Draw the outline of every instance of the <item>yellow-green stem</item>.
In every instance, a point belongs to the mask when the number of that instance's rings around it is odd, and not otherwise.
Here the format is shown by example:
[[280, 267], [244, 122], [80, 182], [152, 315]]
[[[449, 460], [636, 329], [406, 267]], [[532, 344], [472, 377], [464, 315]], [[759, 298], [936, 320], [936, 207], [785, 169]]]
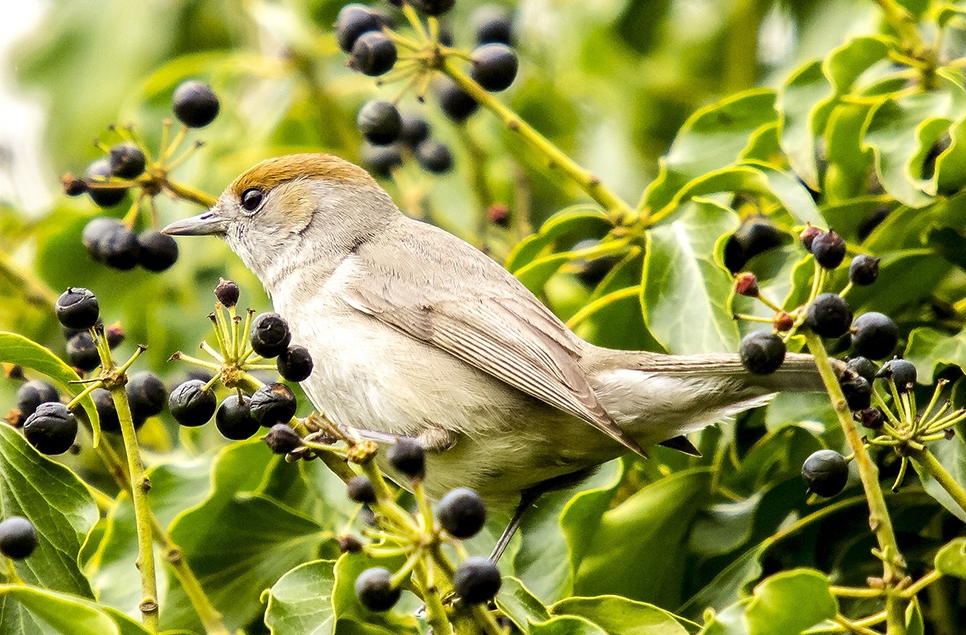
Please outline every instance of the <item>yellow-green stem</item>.
[[15, 264], [6, 251], [0, 249], [0, 276], [7, 279], [20, 290], [21, 294], [28, 302], [37, 306], [52, 314], [54, 306], [58, 298], [57, 294], [38, 278], [30, 272]]
[[422, 600], [426, 603], [427, 620], [434, 632], [443, 635], [450, 635], [454, 632], [452, 626], [448, 620], [446, 611], [440, 597], [439, 590], [430, 570], [431, 562], [428, 566], [426, 561], [421, 561], [416, 565], [415, 574], [422, 591]]
[[211, 207], [217, 202], [217, 198], [200, 190], [187, 185], [169, 180], [165, 180], [162, 187], [164, 189], [178, 198], [193, 202], [204, 207]]
[[910, 446], [905, 451], [906, 455], [914, 461], [920, 469], [934, 478], [962, 509], [966, 512], [966, 491], [945, 469], [926, 446], [919, 449]]
[[893, 0], [875, 0], [883, 12], [886, 20], [899, 36], [903, 48], [917, 54], [923, 52], [927, 47], [918, 30], [913, 16], [903, 7]]
[[890, 588], [886, 598], [887, 630], [888, 635], [905, 635], [904, 613], [901, 597], [891, 590], [904, 576], [904, 561], [900, 552], [882, 490], [878, 480], [878, 471], [871, 459], [853, 420], [842, 390], [820, 337], [807, 328], [805, 334], [809, 350], [812, 354], [848, 443], [854, 455], [870, 511], [870, 526], [875, 534], [883, 557], [884, 579]]
[[513, 111], [495, 98], [467, 75], [448, 61], [444, 61], [440, 70], [451, 78], [461, 89], [467, 93], [482, 106], [500, 118], [506, 127], [517, 134], [533, 148], [545, 157], [549, 166], [562, 172], [609, 212], [613, 222], [621, 223], [635, 215], [630, 206], [602, 183], [599, 178], [588, 170], [580, 166], [545, 137], [525, 122]]

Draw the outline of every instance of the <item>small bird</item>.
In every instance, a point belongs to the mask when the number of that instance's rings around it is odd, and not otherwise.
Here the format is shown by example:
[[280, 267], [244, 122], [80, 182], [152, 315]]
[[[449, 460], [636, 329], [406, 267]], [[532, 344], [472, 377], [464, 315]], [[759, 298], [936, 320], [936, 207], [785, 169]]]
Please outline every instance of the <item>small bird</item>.
[[366, 170], [328, 154], [297, 154], [262, 161], [235, 179], [209, 211], [165, 227], [167, 235], [220, 235], [264, 285], [277, 312], [289, 322], [293, 342], [306, 346], [314, 361], [314, 372], [301, 384], [314, 406], [335, 422], [383, 443], [402, 437], [414, 439], [427, 451], [425, 490], [436, 499], [455, 487], [473, 488], [491, 505], [517, 508], [517, 517], [543, 491], [577, 482], [600, 464], [628, 452], [643, 454], [646, 447], [662, 443], [693, 453], [694, 448], [684, 435], [766, 402], [774, 392], [824, 390], [812, 356], [789, 353], [779, 371], [766, 376], [746, 372], [737, 354], [673, 355], [600, 348], [578, 337], [505, 268], [466, 242], [434, 226], [406, 217]]

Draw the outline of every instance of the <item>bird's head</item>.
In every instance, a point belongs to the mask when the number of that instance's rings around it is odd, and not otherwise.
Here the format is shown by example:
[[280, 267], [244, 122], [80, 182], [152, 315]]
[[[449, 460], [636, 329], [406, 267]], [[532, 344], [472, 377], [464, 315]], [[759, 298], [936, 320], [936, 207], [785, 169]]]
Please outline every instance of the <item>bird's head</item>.
[[274, 278], [291, 268], [314, 265], [334, 267], [357, 246], [390, 222], [399, 212], [389, 196], [363, 168], [331, 155], [315, 153], [290, 155], [266, 160], [254, 166], [234, 180], [221, 195], [215, 205], [205, 213], [173, 223], [162, 230], [165, 234], [186, 236], [209, 235], [224, 237], [230, 247], [267, 286], [271, 287]]

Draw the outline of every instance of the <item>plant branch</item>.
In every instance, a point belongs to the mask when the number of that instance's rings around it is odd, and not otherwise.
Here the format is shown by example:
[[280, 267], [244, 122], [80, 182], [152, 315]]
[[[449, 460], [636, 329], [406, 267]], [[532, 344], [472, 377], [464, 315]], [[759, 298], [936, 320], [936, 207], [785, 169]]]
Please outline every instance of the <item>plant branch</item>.
[[913, 17], [906, 9], [893, 0], [875, 0], [883, 12], [885, 19], [899, 36], [903, 48], [918, 54], [927, 49], [927, 45], [920, 35]]
[[809, 350], [812, 354], [848, 443], [854, 455], [870, 511], [870, 526], [876, 536], [883, 561], [884, 580], [891, 589], [886, 598], [887, 632], [891, 635], [903, 635], [906, 631], [901, 597], [891, 590], [904, 577], [905, 562], [900, 552], [878, 477], [878, 470], [872, 461], [853, 420], [842, 390], [820, 337], [809, 329], [804, 329]]
[[917, 448], [908, 444], [904, 451], [907, 456], [915, 461], [918, 466], [937, 481], [940, 485], [961, 508], [966, 512], [966, 491], [944, 468], [927, 447]]
[[608, 211], [613, 222], [619, 223], [634, 215], [632, 208], [624, 201], [602, 183], [599, 178], [588, 170], [581, 167], [555, 145], [531, 126], [525, 122], [513, 111], [491, 95], [468, 76], [447, 60], [442, 63], [440, 70], [448, 76], [477, 102], [497, 116], [509, 130], [516, 133], [535, 150], [544, 156], [550, 169], [558, 169]]

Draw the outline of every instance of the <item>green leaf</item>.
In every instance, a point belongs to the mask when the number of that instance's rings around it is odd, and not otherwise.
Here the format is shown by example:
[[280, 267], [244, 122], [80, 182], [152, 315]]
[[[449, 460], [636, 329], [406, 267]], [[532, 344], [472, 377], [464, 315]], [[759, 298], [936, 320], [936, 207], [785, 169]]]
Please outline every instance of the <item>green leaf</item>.
[[913, 596], [905, 610], [906, 628], [906, 635], [924, 635], [925, 626], [921, 609], [917, 596]]
[[[59, 385], [68, 394], [75, 395], [82, 391], [83, 386], [74, 382], [81, 379], [74, 370], [48, 349], [16, 333], [0, 332], [0, 361], [12, 363], [43, 373]], [[88, 394], [80, 402], [94, 430], [94, 446], [98, 446], [100, 435], [100, 422], [93, 402]]]
[[758, 129], [777, 121], [777, 113], [774, 108], [775, 94], [772, 90], [756, 89], [734, 95], [697, 111], [688, 119], [679, 131], [666, 156], [659, 160], [660, 173], [645, 192], [645, 202], [653, 210], [659, 210], [670, 204], [684, 187], [694, 179], [734, 164], [753, 140], [752, 136]]
[[[605, 512], [595, 525], [585, 526], [579, 534], [571, 528], [567, 535], [571, 546], [575, 593], [588, 596], [614, 594], [663, 606], [673, 606], [680, 603], [684, 579], [652, 575], [647, 572], [665, 571], [686, 554], [689, 533], [696, 514], [708, 503], [710, 495], [711, 472], [704, 469], [692, 469], [676, 473], [645, 486], [618, 506]], [[573, 525], [564, 518], [565, 530]]]
[[583, 617], [601, 628], [609, 635], [687, 635], [690, 631], [681, 625], [678, 618], [669, 612], [653, 605], [634, 601], [621, 596], [576, 597], [563, 600], [549, 608], [554, 615], [567, 615]]
[[[960, 484], [966, 483], [966, 443], [961, 434], [956, 434], [953, 438], [939, 441], [930, 444], [929, 449], [954, 481]], [[960, 505], [933, 476], [921, 468], [918, 462], [913, 459], [912, 464], [919, 476], [925, 490], [934, 498], [948, 511], [962, 521], [966, 523], [966, 511]]]
[[529, 623], [547, 621], [550, 617], [550, 613], [543, 603], [526, 588], [520, 580], [512, 576], [504, 576], [500, 590], [495, 601], [500, 609], [517, 627], [525, 632]]
[[273, 635], [328, 635], [333, 631], [335, 616], [331, 601], [327, 601], [333, 594], [335, 579], [333, 568], [336, 561], [320, 560], [303, 564], [291, 570], [281, 577], [263, 596], [263, 601], [267, 598], [267, 607], [265, 613], [265, 623]]
[[753, 600], [747, 605], [746, 614], [749, 635], [799, 635], [803, 631], [825, 620], [834, 618], [838, 611], [838, 603], [829, 590], [830, 581], [827, 576], [818, 571], [806, 569], [795, 569], [772, 575], [755, 588]]
[[15, 562], [18, 573], [27, 583], [90, 598], [94, 597], [90, 584], [78, 566], [78, 555], [87, 533], [94, 525], [98, 516], [97, 508], [86, 486], [73, 472], [63, 465], [47, 458], [30, 446], [18, 432], [9, 426], [0, 424], [0, 517], [21, 516], [31, 521], [37, 530], [39, 545], [29, 558]]
[[815, 138], [819, 135], [813, 127], [812, 113], [816, 104], [828, 98], [832, 93], [832, 86], [825, 75], [820, 61], [814, 61], [807, 64], [792, 75], [777, 93], [777, 107], [782, 116], [781, 145], [793, 169], [809, 186], [816, 190], [821, 189], [816, 165]]
[[649, 330], [665, 349], [675, 353], [697, 353], [735, 350], [739, 341], [738, 329], [728, 309], [728, 301], [731, 294], [732, 278], [725, 268], [714, 260], [715, 243], [725, 235], [734, 231], [738, 223], [737, 215], [730, 209], [707, 200], [686, 202], [678, 219], [671, 223], [655, 228], [648, 233], [644, 259], [642, 302], [644, 318]]
[[566, 616], [552, 618], [548, 621], [532, 625], [529, 631], [530, 635], [610, 635], [604, 630], [585, 619], [580, 617]]
[[[79, 597], [29, 586], [17, 585], [0, 585], [0, 599], [17, 602], [26, 612], [2, 611], [3, 618], [0, 628], [1, 634], [51, 632], [67, 635], [145, 635], [149, 632], [135, 621], [118, 611]], [[44, 622], [37, 622], [37, 617]], [[48, 626], [54, 630], [49, 631]]]
[[966, 579], [966, 538], [961, 538], [954, 539], [942, 547], [937, 553], [934, 560], [935, 568], [942, 574], [959, 578]]
[[955, 335], [950, 336], [930, 327], [922, 327], [911, 330], [904, 356], [916, 366], [918, 376], [921, 381], [931, 381], [940, 366], [953, 365], [966, 369], [966, 330], [961, 331]]
[[745, 612], [748, 606], [754, 599], [748, 598], [735, 603], [713, 616], [700, 632], [699, 635], [749, 635], [749, 631], [745, 617]]
[[334, 570], [335, 580], [331, 598], [333, 608], [337, 621], [337, 632], [342, 633], [343, 623], [353, 621], [380, 628], [386, 633], [398, 635], [418, 633], [418, 622], [413, 616], [415, 607], [419, 605], [417, 598], [405, 592], [401, 600], [391, 612], [373, 612], [362, 606], [355, 593], [354, 587], [356, 578], [365, 570], [371, 567], [382, 566], [391, 571], [397, 571], [405, 560], [401, 557], [385, 559], [372, 558], [364, 554], [343, 554], [336, 562]]
[[[882, 253], [879, 268], [879, 275], [875, 285], [854, 287], [849, 292], [847, 300], [857, 315], [869, 311], [876, 311], [892, 316], [897, 316], [907, 310], [917, 311], [928, 298], [935, 292], [937, 287], [949, 272], [949, 263], [930, 249], [917, 249], [886, 252]], [[903, 290], [884, 294], [883, 289]], [[847, 270], [843, 267], [840, 275], [844, 278]]]
[[541, 255], [547, 255], [548, 251], [555, 250], [558, 240], [565, 249], [584, 238], [598, 238], [606, 234], [612, 226], [606, 213], [598, 207], [587, 205], [576, 205], [557, 212], [542, 225], [539, 231], [519, 242], [507, 257], [505, 265], [508, 270], [514, 273], [532, 262]]
[[[705, 609], [709, 607], [722, 610], [716, 617], [720, 618], [734, 610], [734, 606], [724, 609], [740, 595], [747, 585], [762, 575], [761, 560], [769, 544], [762, 543], [747, 551], [735, 559], [722, 570], [707, 584], [678, 609], [678, 613], [698, 619]], [[715, 631], [707, 632], [723, 633], [732, 631]]]

